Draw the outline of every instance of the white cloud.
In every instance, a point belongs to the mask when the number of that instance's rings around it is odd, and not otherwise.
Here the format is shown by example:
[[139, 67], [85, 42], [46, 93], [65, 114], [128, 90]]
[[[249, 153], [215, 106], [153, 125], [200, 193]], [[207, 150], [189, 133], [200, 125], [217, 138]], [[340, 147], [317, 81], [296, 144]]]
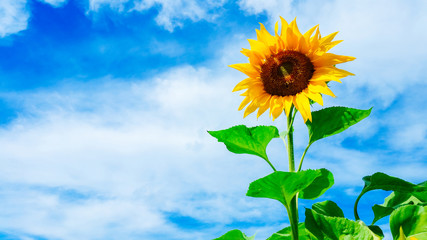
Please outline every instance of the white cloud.
[[[30, 12], [28, 11], [27, 4], [27, 0], [2, 0], [0, 3], [0, 37], [5, 37], [10, 35], [15, 34], [26, 29], [28, 24], [28, 20], [30, 16]], [[60, 7], [68, 1], [66, 0], [38, 0], [44, 2], [51, 5], [55, 7]]]
[[158, 8], [159, 12], [155, 19], [156, 23], [169, 31], [173, 31], [177, 27], [182, 27], [185, 20], [190, 20], [194, 22], [202, 20], [213, 21], [217, 16], [214, 10], [224, 5], [225, 1], [221, 0], [202, 1], [190, 0], [177, 0], [175, 1], [167, 0], [94, 0], [89, 0], [90, 11], [99, 11], [99, 9], [105, 6], [120, 12], [125, 11], [144, 11], [153, 8]]
[[4, 37], [21, 31], [26, 29], [27, 25], [27, 21], [29, 17], [29, 14], [26, 8], [26, 0], [2, 0], [0, 3], [0, 37]]
[[[248, 183], [270, 172], [268, 165], [263, 160], [250, 156], [229, 154], [224, 146], [208, 135], [206, 131], [226, 128], [241, 123], [242, 113], [235, 111], [240, 99], [230, 93], [235, 81], [224, 75], [215, 74], [215, 81], [211, 80], [214, 72], [203, 68], [182, 67], [173, 69], [149, 82], [137, 81], [130, 83], [123, 83], [108, 79], [96, 82], [27, 93], [5, 95], [10, 101], [19, 102], [24, 112], [17, 120], [0, 130], [0, 150], [0, 182], [12, 185], [24, 186], [24, 189], [3, 191], [6, 204], [1, 207], [11, 215], [1, 225], [9, 231], [17, 231], [54, 238], [69, 239], [91, 239], [112, 236], [130, 238], [129, 234], [164, 234], [166, 240], [178, 235], [182, 239], [204, 239], [213, 238], [223, 231], [223, 224], [254, 219], [261, 221], [278, 220], [278, 214], [266, 218], [263, 211], [272, 213], [285, 210], [278, 204], [270, 204], [260, 212], [261, 201], [244, 197]], [[166, 217], [169, 212], [191, 217], [213, 226], [201, 233], [179, 229]], [[68, 189], [89, 195], [87, 199], [61, 200], [55, 188]], [[30, 195], [24, 201], [18, 201], [20, 191]], [[248, 126], [258, 124], [253, 119], [247, 121]], [[49, 190], [39, 191], [36, 186], [42, 186]]]
[[67, 3], [68, 0], [38, 0], [40, 1], [51, 5], [55, 7], [59, 7], [63, 6], [66, 2]]
[[252, 0], [241, 0], [237, 3], [240, 5], [241, 9], [248, 12], [248, 13], [255, 14], [265, 13], [270, 16], [274, 16], [274, 19], [271, 21], [277, 21], [279, 15], [282, 15], [283, 17], [287, 16], [291, 13], [293, 0], [266, 0], [262, 1]]

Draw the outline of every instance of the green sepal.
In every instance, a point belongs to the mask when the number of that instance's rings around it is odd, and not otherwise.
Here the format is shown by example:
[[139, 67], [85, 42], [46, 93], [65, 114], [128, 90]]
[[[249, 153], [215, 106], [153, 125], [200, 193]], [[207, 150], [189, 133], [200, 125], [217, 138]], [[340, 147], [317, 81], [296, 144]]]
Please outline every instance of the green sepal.
[[230, 231], [218, 238], [212, 239], [215, 240], [254, 240], [255, 238], [255, 236], [247, 237], [244, 233], [239, 230], [235, 229]]
[[308, 196], [312, 199], [316, 198], [323, 194], [333, 184], [318, 184], [318, 182], [325, 182], [324, 178], [329, 178], [331, 174], [327, 169], [321, 169], [313, 170], [309, 169], [304, 171], [296, 172], [287, 172], [277, 171], [260, 179], [254, 181], [250, 185], [246, 195], [252, 197], [268, 198], [278, 200], [287, 208], [290, 204], [291, 199], [298, 193], [301, 193], [308, 189], [312, 190], [314, 192], [310, 194], [306, 192], [303, 196]]
[[308, 128], [309, 132], [309, 146], [314, 142], [323, 138], [337, 134], [345, 130], [351, 126], [359, 122], [370, 115], [372, 108], [365, 110], [361, 110], [352, 108], [342, 107], [331, 107], [312, 112], [312, 121], [307, 121], [306, 124]]
[[268, 161], [268, 158], [266, 152], [266, 148], [269, 142], [274, 138], [280, 138], [278, 130], [275, 126], [258, 126], [249, 128], [244, 125], [239, 125], [224, 130], [214, 131], [207, 131], [210, 135], [218, 139], [218, 142], [223, 142], [226, 146], [229, 151], [238, 154], [246, 153], [258, 156]]
[[417, 240], [427, 239], [427, 206], [411, 205], [408, 205], [397, 208], [390, 216], [390, 229], [394, 240], [401, 239], [419, 239]]

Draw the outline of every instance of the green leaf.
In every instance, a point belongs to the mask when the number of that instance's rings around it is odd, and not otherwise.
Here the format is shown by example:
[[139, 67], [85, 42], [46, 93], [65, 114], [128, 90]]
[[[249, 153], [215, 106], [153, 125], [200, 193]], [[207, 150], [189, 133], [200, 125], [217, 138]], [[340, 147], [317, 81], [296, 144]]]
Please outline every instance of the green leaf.
[[[317, 170], [308, 170], [297, 172], [287, 172], [277, 171], [271, 174], [266, 176], [251, 183], [247, 192], [246, 196], [275, 199], [279, 201], [287, 207], [290, 206], [290, 201], [297, 193], [307, 189], [308, 188], [315, 190], [315, 195], [306, 194], [312, 197], [319, 194], [324, 192], [324, 189], [319, 189], [310, 186], [314, 183], [315, 184], [316, 179], [324, 177], [325, 171], [329, 171], [325, 169], [319, 169]], [[320, 186], [316, 184], [317, 187], [320, 188]]]
[[305, 223], [306, 229], [318, 239], [321, 240], [327, 240], [331, 239], [336, 240], [357, 240], [361, 239], [366, 240], [371, 240], [382, 239], [375, 234], [361, 221], [357, 222], [341, 217], [337, 217], [327, 216], [317, 212], [311, 209], [306, 209], [305, 216], [306, 216]]
[[[360, 219], [357, 213], [357, 206], [360, 199], [364, 194], [370, 191], [379, 189], [387, 191], [395, 191], [400, 193], [417, 194], [423, 196], [423, 192], [427, 190], [425, 186], [413, 184], [402, 179], [390, 176], [380, 172], [378, 172], [370, 176], [366, 176], [362, 178], [365, 183], [365, 185], [357, 199], [354, 206], [355, 214], [356, 219]], [[376, 207], [377, 214], [378, 214], [374, 220], [374, 222], [389, 211], [389, 209], [380, 208]]]
[[345, 130], [351, 126], [359, 122], [365, 118], [370, 115], [372, 108], [368, 110], [362, 110], [350, 108], [342, 107], [330, 107], [316, 111], [312, 112], [312, 122], [308, 121], [306, 122], [309, 132], [309, 144], [313, 144], [312, 143], [323, 138], [337, 134]]
[[367, 227], [371, 230], [371, 232], [377, 236], [381, 239], [385, 237], [384, 236], [383, 232], [379, 226], [374, 225], [371, 225]]
[[427, 239], [427, 206], [410, 205], [406, 205], [401, 207], [397, 209], [391, 214], [390, 219], [390, 229], [392, 233], [394, 239], [403, 239], [407, 238], [412, 240], [411, 237], [414, 237], [419, 240], [423, 239]]
[[335, 217], [344, 217], [344, 214], [342, 210], [338, 206], [335, 202], [328, 200], [325, 201], [316, 203], [312, 205], [312, 210], [317, 212], [318, 213], [326, 216]]
[[374, 218], [372, 222], [372, 224], [373, 224], [384, 217], [385, 217], [391, 214], [395, 209], [391, 207], [386, 207], [379, 205], [375, 204], [372, 208], [372, 209], [374, 213]]
[[334, 184], [333, 174], [329, 171], [328, 170], [323, 168], [318, 170], [322, 174], [316, 178], [309, 186], [301, 191], [299, 195], [299, 198], [304, 199], [315, 199], [322, 195], [327, 190]]
[[230, 231], [218, 238], [213, 239], [216, 240], [254, 240], [255, 238], [255, 236], [249, 237], [247, 237], [244, 233], [239, 230], [235, 229]]
[[[406, 193], [398, 192], [393, 192], [387, 197], [385, 199], [384, 203], [380, 205], [375, 204], [372, 208], [374, 214], [374, 218], [373, 223], [374, 223], [382, 218], [387, 216], [391, 214], [394, 210], [401, 206], [412, 204], [410, 205], [423, 205], [427, 204], [426, 200], [427, 198], [427, 191], [417, 192]], [[418, 186], [427, 187], [426, 181], [422, 183], [418, 184]]]
[[[291, 227], [289, 226], [275, 233], [270, 237], [266, 240], [293, 240], [292, 238]], [[299, 222], [298, 227], [299, 240], [315, 240], [317, 239], [306, 230], [305, 225], [304, 223], [300, 223]]]
[[219, 142], [223, 142], [226, 146], [228, 150], [234, 153], [240, 154], [244, 153], [258, 156], [268, 161], [268, 158], [266, 152], [266, 148], [269, 142], [274, 138], [279, 138], [279, 134], [277, 128], [273, 126], [258, 126], [249, 128], [244, 125], [238, 125], [225, 130], [215, 131], [207, 131], [210, 135], [218, 139]]

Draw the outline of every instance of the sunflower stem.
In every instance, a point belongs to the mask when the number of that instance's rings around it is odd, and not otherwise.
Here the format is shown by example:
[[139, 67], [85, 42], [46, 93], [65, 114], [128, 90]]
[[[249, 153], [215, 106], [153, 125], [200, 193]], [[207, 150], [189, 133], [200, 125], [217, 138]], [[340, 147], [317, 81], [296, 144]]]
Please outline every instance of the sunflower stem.
[[[287, 117], [287, 125], [288, 129], [287, 136], [287, 146], [289, 162], [289, 172], [295, 172], [294, 150], [293, 141], [293, 122], [295, 117], [296, 109], [292, 106], [289, 114]], [[299, 239], [298, 232], [298, 221], [299, 223], [298, 214], [298, 202], [297, 195], [291, 200], [289, 208], [287, 208], [292, 232], [292, 238], [293, 240], [297, 240]]]

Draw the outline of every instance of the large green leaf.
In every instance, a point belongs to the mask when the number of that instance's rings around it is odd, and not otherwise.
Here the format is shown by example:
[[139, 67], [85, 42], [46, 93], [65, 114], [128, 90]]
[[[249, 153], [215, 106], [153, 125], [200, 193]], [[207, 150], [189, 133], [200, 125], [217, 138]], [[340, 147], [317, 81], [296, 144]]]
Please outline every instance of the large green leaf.
[[382, 238], [375, 234], [361, 221], [357, 222], [341, 217], [335, 217], [324, 215], [315, 211], [311, 209], [306, 209], [305, 216], [306, 216], [305, 223], [306, 229], [319, 240], [330, 240], [328, 239], [337, 240], [378, 240]]
[[331, 107], [312, 112], [312, 122], [308, 121], [306, 122], [309, 132], [309, 144], [313, 144], [312, 143], [323, 138], [337, 134], [345, 130], [351, 126], [359, 122], [365, 118], [370, 115], [372, 108], [368, 110], [362, 110], [344, 107]]
[[[277, 171], [251, 183], [247, 192], [247, 196], [274, 199], [279, 201], [287, 207], [290, 206], [291, 199], [298, 193], [311, 188], [316, 194], [305, 194], [314, 198], [319, 196], [326, 190], [323, 188], [329, 188], [330, 184], [326, 186], [315, 184], [318, 178], [328, 177], [330, 174], [324, 174], [330, 171], [324, 169], [320, 169], [316, 170], [308, 170], [297, 172], [287, 172]], [[313, 183], [317, 187], [310, 187]]]
[[247, 237], [244, 233], [239, 230], [235, 229], [230, 231], [218, 238], [213, 239], [216, 240], [254, 240], [255, 238], [255, 236], [249, 237]]
[[320, 196], [334, 184], [333, 174], [329, 171], [327, 169], [321, 168], [323, 169], [319, 169], [316, 171], [320, 171], [321, 175], [315, 178], [313, 182], [306, 188], [301, 191], [298, 197], [302, 199], [315, 199], [319, 197]]
[[268, 158], [266, 152], [266, 148], [269, 142], [274, 138], [279, 138], [279, 133], [276, 127], [272, 126], [258, 126], [249, 128], [244, 125], [238, 125], [225, 130], [213, 131], [208, 131], [209, 134], [218, 139], [219, 142], [223, 142], [226, 146], [229, 151], [239, 154], [243, 153], [255, 155], [260, 157], [268, 161]]
[[[415, 193], [423, 197], [423, 192], [427, 190], [425, 186], [413, 184], [402, 179], [390, 176], [380, 172], [378, 172], [370, 176], [366, 176], [362, 178], [365, 183], [365, 185], [357, 199], [355, 203], [355, 208], [354, 206], [356, 220], [360, 219], [357, 213], [357, 206], [360, 199], [364, 194], [370, 191], [379, 189], [387, 191], [396, 191], [396, 192], [413, 194]], [[376, 206], [376, 211], [381, 213], [383, 215], [387, 213], [388, 209], [381, 209]], [[379, 216], [376, 217], [379, 218]]]
[[[293, 240], [292, 238], [291, 227], [289, 226], [275, 233], [270, 237], [266, 240]], [[304, 223], [299, 223], [298, 228], [299, 240], [315, 240], [317, 239], [306, 230], [305, 225]]]
[[341, 208], [339, 208], [337, 204], [335, 202], [328, 200], [325, 201], [316, 203], [312, 205], [312, 210], [318, 213], [326, 216], [335, 217], [344, 217], [344, 214]]
[[[374, 223], [382, 218], [387, 216], [391, 214], [394, 210], [401, 206], [408, 205], [408, 204], [415, 205], [423, 205], [427, 204], [427, 191], [417, 192], [418, 191], [414, 192], [407, 193], [397, 192], [393, 192], [387, 197], [385, 199], [384, 203], [380, 205], [375, 204], [372, 208], [374, 213], [374, 218], [373, 223]], [[422, 183], [417, 185], [425, 187], [427, 182]]]
[[397, 209], [391, 214], [390, 219], [390, 229], [392, 233], [394, 239], [410, 239], [413, 237], [419, 240], [427, 239], [427, 206], [411, 205], [407, 205], [401, 207]]

